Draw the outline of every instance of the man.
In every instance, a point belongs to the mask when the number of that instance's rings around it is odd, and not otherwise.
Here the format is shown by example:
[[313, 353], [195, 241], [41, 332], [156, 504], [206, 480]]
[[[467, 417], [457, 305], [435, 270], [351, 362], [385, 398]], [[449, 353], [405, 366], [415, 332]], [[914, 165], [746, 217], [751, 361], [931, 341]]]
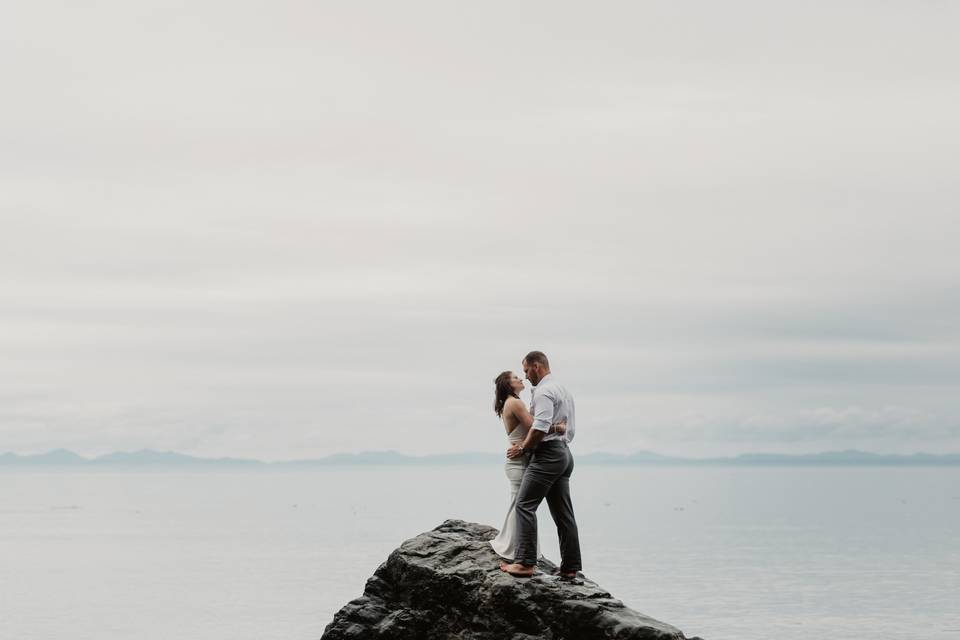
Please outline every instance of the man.
[[[573, 398], [567, 390], [553, 378], [546, 355], [539, 351], [531, 351], [521, 362], [527, 378], [532, 384], [532, 409], [534, 422], [523, 442], [508, 449], [507, 456], [513, 458], [529, 453], [531, 457], [522, 479], [516, 502], [516, 512], [518, 543], [513, 564], [501, 563], [500, 568], [513, 576], [528, 577], [534, 574], [536, 563], [537, 509], [545, 497], [558, 532], [561, 557], [559, 574], [562, 579], [575, 579], [582, 568], [578, 532], [569, 490], [569, 480], [575, 464], [567, 443], [575, 436], [575, 414]], [[566, 421], [566, 433], [548, 433], [552, 423]]]

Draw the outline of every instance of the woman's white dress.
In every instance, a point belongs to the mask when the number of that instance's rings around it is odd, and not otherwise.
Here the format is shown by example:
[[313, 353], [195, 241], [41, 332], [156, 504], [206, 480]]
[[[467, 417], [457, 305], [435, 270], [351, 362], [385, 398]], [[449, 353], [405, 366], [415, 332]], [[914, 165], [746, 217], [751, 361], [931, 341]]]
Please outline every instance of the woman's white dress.
[[[516, 500], [525, 468], [528, 461], [526, 456], [520, 456], [512, 459], [508, 458], [505, 463], [505, 472], [510, 484], [510, 502], [503, 526], [497, 536], [490, 543], [496, 553], [505, 559], [514, 560], [517, 543], [517, 527], [515, 511]], [[517, 425], [507, 437], [511, 445], [521, 443], [526, 436], [527, 430], [523, 429], [521, 425]], [[537, 546], [537, 557], [541, 557], [538, 531]]]

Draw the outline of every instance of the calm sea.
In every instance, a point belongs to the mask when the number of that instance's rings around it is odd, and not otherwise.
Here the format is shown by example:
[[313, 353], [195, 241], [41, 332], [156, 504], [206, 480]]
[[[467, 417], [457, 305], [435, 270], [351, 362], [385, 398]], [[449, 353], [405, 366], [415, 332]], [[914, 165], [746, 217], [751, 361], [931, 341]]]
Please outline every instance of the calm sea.
[[[399, 543], [452, 517], [501, 526], [509, 491], [500, 467], [351, 467], [312, 472], [1, 472], [0, 477], [0, 639], [139, 640], [303, 640], [319, 638], [337, 608], [361, 593], [365, 580]], [[711, 640], [842, 638], [960, 639], [960, 468], [626, 468], [580, 465], [573, 475], [573, 497], [581, 530], [585, 573], [633, 608]], [[545, 554], [556, 560], [557, 542], [544, 504], [540, 521]]]

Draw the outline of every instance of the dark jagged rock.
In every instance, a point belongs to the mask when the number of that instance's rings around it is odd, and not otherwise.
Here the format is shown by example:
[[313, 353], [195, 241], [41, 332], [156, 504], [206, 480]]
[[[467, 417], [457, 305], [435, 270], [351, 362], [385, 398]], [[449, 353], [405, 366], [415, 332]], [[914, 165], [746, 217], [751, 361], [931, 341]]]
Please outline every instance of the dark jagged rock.
[[345, 605], [326, 628], [321, 640], [411, 639], [442, 640], [587, 640], [602, 639], [685, 640], [685, 636], [676, 628], [633, 611], [590, 580], [582, 579], [568, 583], [550, 574], [557, 567], [545, 559], [538, 564], [539, 574], [527, 579], [511, 577], [499, 570], [499, 559], [488, 543], [498, 532], [489, 526], [449, 519], [435, 529], [403, 542], [367, 581], [363, 596]]

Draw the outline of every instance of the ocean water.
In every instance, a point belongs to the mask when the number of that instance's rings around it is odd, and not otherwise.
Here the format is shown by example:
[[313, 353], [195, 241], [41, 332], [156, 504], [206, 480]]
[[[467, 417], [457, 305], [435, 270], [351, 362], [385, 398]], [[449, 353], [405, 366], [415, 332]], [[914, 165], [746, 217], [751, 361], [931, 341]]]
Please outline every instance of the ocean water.
[[[501, 526], [508, 497], [508, 485], [500, 467], [391, 467], [381, 466], [301, 472], [28, 472], [7, 470], [0, 473], [0, 639], [155, 640], [305, 640], [318, 638], [338, 608], [360, 594], [368, 576], [400, 542], [453, 517]], [[573, 475], [572, 492], [581, 532], [585, 573], [631, 607], [710, 640], [847, 638], [960, 639], [960, 468], [751, 468], [619, 467], [580, 465]], [[557, 560], [557, 540], [544, 504], [541, 515], [541, 542], [548, 557]]]

